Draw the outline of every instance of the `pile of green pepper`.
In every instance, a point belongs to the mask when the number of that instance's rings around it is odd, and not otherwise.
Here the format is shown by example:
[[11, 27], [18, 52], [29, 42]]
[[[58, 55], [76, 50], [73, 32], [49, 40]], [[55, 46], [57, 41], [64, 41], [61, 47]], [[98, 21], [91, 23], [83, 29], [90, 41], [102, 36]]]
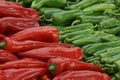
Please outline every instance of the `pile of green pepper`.
[[120, 0], [7, 0], [9, 1], [13, 1], [20, 2], [25, 7], [30, 7], [36, 9], [40, 14], [40, 24], [43, 25], [51, 25], [60, 29], [60, 41], [62, 42], [74, 44], [76, 46], [82, 47], [82, 48], [84, 52], [84, 61], [87, 62], [101, 66], [107, 73], [111, 75], [112, 80], [120, 80], [120, 34]]

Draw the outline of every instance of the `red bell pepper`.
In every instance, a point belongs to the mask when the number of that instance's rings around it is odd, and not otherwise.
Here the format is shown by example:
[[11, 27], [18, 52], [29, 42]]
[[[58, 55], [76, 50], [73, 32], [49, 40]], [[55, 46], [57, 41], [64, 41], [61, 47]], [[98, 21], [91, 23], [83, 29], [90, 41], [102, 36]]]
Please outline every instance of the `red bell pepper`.
[[35, 60], [28, 60], [22, 59], [24, 60], [19, 60], [7, 62], [3, 64], [0, 64], [0, 69], [12, 69], [13, 67], [13, 69], [26, 68], [46, 68], [47, 66], [48, 65], [44, 62], [39, 61]]
[[2, 0], [0, 0], [0, 6], [9, 6], [14, 7], [12, 6], [17, 7], [23, 7], [20, 3], [14, 2], [10, 2]]
[[59, 74], [65, 70], [90, 70], [95, 71], [104, 72], [101, 67], [88, 63], [80, 61], [74, 59], [66, 58], [62, 58], [58, 57], [60, 58], [52, 58], [48, 60], [48, 68], [51, 73], [55, 74]]
[[0, 16], [4, 17], [8, 16], [9, 17], [15, 17], [28, 18], [32, 19], [36, 21], [39, 21], [39, 15], [37, 11], [34, 9], [26, 8], [11, 6], [3, 6], [5, 5], [2, 6], [1, 4], [0, 9]]
[[53, 80], [110, 80], [110, 76], [104, 73], [102, 73], [94, 71], [83, 70], [81, 71], [67, 71], [62, 73], [54, 78]]
[[83, 54], [81, 49], [77, 47], [73, 48], [58, 47], [43, 47], [45, 48], [40, 48], [27, 51], [23, 52], [19, 52], [18, 55], [22, 57], [29, 57], [39, 59], [47, 60], [51, 58], [58, 57], [63, 57], [75, 59], [80, 60], [82, 59], [82, 56]]
[[1, 27], [0, 33], [5, 32], [7, 30], [14, 32], [18, 32], [18, 31], [22, 30], [33, 27], [39, 27], [39, 23], [36, 21], [32, 19], [27, 18], [23, 18], [9, 17], [3, 17], [5, 18], [1, 18], [0, 21], [0, 29]]
[[48, 47], [70, 47], [71, 45], [70, 44], [60, 43], [50, 43], [35, 41], [28, 40], [24, 41], [15, 41], [9, 38], [10, 37], [5, 37], [3, 42], [1, 44], [0, 42], [0, 47], [8, 51], [13, 52], [18, 52], [25, 51], [37, 48]]
[[47, 69], [45, 68], [25, 68], [21, 69], [8, 69], [4, 70], [6, 77], [7, 75], [7, 80], [31, 80], [35, 79], [39, 76], [40, 76], [44, 75], [47, 71]]
[[29, 28], [18, 32], [10, 36], [10, 38], [17, 41], [28, 40], [35, 40], [45, 42], [58, 42], [59, 40], [59, 34], [58, 29], [52, 27], [46, 26], [42, 27], [39, 27]]
[[16, 56], [9, 52], [5, 50], [0, 49], [0, 63], [4, 63], [5, 62], [18, 60], [18, 58]]

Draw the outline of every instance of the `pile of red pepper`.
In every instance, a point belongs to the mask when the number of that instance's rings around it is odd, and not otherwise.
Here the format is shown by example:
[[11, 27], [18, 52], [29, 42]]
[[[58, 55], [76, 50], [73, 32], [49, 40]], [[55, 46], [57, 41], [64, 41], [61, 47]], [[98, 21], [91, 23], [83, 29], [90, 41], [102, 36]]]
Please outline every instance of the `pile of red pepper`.
[[74, 47], [70, 44], [63, 43], [59, 43], [59, 31], [55, 28], [47, 26], [40, 26], [38, 22], [39, 18], [37, 11], [33, 9], [27, 8], [23, 8], [21, 4], [14, 2], [8, 2], [1, 0], [0, 1], [0, 41], [1, 39], [0, 48], [0, 80], [110, 80], [110, 77], [106, 74], [104, 72], [100, 67], [92, 64], [87, 63], [82, 61], [83, 54], [82, 49], [78, 47]]

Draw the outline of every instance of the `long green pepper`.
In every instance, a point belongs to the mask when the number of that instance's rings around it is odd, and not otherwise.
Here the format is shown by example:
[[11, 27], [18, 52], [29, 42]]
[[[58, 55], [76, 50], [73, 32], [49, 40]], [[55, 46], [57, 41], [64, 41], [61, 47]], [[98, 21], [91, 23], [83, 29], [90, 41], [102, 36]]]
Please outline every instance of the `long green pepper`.
[[106, 33], [99, 31], [96, 32], [96, 33], [88, 37], [86, 37], [82, 39], [80, 39], [73, 41], [73, 45], [74, 44], [78, 46], [83, 46], [94, 43], [101, 42], [102, 42], [101, 39], [102, 37], [108, 35]]
[[107, 16], [93, 16], [81, 15], [83, 16], [79, 16], [78, 15], [77, 20], [76, 20], [72, 23], [77, 24], [75, 23], [76, 21], [78, 25], [78, 21], [79, 19], [79, 23], [89, 23], [98, 24], [101, 20], [106, 19], [109, 17]]
[[85, 12], [90, 12], [103, 11], [107, 9], [112, 9], [112, 10], [116, 9], [116, 5], [112, 4], [102, 3], [98, 4], [96, 4], [91, 6], [84, 9], [82, 10]]
[[113, 27], [115, 28], [107, 29], [103, 29], [103, 31], [110, 34], [119, 35], [120, 33], [120, 27]]
[[98, 28], [100, 30], [104, 29], [108, 29], [116, 27], [120, 25], [120, 21], [118, 19], [114, 18], [107, 18], [109, 19], [105, 19], [100, 22]]
[[34, 0], [31, 5], [31, 7], [37, 9], [38, 10], [43, 7], [51, 7], [60, 8], [64, 8], [67, 4], [67, 0]]
[[87, 7], [96, 3], [98, 3], [106, 0], [83, 0], [78, 3], [73, 5], [68, 6], [66, 9], [83, 9]]
[[90, 36], [94, 35], [92, 34], [80, 34], [82, 35], [78, 35], [71, 37], [69, 37], [65, 38], [64, 42], [71, 43], [73, 43], [73, 41], [84, 38]]
[[88, 29], [94, 29], [94, 27], [92, 23], [83, 23], [85, 24], [80, 24], [66, 27], [61, 31], [60, 32], [61, 36], [62, 35], [76, 31]]
[[[84, 51], [84, 54], [87, 56], [89, 56], [96, 52], [100, 50], [109, 48], [114, 47], [120, 46], [120, 40], [116, 41], [109, 42], [101, 43], [96, 43], [88, 45], [85, 46], [87, 46]], [[83, 48], [84, 50], [85, 45]]]
[[57, 8], [48, 8], [44, 7], [39, 10], [40, 14], [41, 15], [46, 19], [50, 19], [53, 14], [64, 11], [63, 9]]
[[64, 35], [60, 35], [60, 40], [63, 40], [68, 37], [72, 37], [77, 35], [88, 34], [93, 34], [94, 32], [94, 30], [90, 29], [84, 29], [86, 30], [82, 30], [74, 32], [68, 33]]
[[64, 11], [57, 13], [55, 13], [52, 17], [51, 15], [51, 19], [45, 21], [50, 22], [54, 25], [66, 26], [70, 26], [72, 22], [76, 19], [76, 17], [82, 13], [84, 13], [79, 10], [72, 10], [68, 11]]

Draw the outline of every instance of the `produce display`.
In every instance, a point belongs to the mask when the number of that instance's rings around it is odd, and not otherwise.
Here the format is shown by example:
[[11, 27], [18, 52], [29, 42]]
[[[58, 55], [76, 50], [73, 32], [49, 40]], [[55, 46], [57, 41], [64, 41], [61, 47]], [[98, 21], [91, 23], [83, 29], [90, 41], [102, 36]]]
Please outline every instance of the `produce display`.
[[0, 80], [120, 80], [120, 22], [120, 0], [5, 0], [0, 0], [0, 58]]

